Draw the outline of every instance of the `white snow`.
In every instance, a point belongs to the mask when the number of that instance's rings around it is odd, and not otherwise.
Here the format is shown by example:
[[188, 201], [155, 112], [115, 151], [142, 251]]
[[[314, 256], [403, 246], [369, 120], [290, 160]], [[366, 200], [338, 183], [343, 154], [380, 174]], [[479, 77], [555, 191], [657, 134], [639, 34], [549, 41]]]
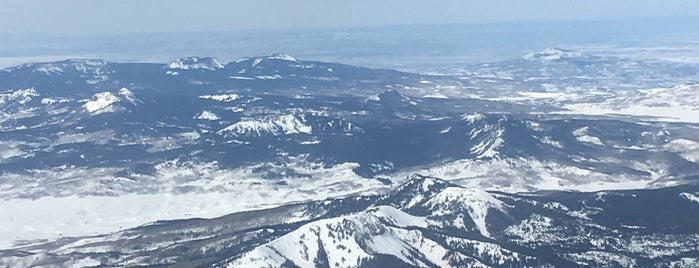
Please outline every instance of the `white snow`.
[[605, 266], [614, 267], [618, 265], [620, 267], [637, 267], [636, 260], [623, 254], [603, 251], [585, 251], [587, 252], [566, 254], [566, 257], [571, 258], [579, 264], [583, 266], [590, 266], [590, 264], [598, 264], [602, 263], [608, 265], [602, 265]]
[[669, 107], [634, 105], [629, 105], [625, 107], [611, 106], [614, 104], [606, 105], [602, 105], [591, 103], [578, 103], [565, 105], [562, 107], [571, 111], [555, 112], [562, 114], [573, 114], [596, 115], [625, 115], [655, 118], [655, 121], [680, 122], [699, 123], [699, 111], [698, 111], [691, 107]]
[[218, 95], [203, 95], [198, 97], [201, 99], [209, 99], [224, 102], [230, 102], [236, 100], [240, 98], [240, 96], [236, 94], [220, 94]]
[[671, 151], [676, 152], [686, 159], [695, 163], [699, 163], [699, 142], [691, 140], [683, 139], [676, 139], [664, 145], [663, 147]]
[[583, 56], [583, 53], [578, 51], [570, 51], [557, 48], [548, 48], [540, 52], [527, 54], [523, 58], [526, 60], [537, 60], [550, 61], [559, 60], [565, 58], [578, 58]]
[[550, 92], [517, 92], [518, 95], [526, 97], [528, 99], [546, 99], [563, 100], [574, 99], [579, 98], [579, 95], [575, 93], [569, 93], [557, 91], [555, 92], [548, 91]]
[[409, 251], [410, 246], [400, 239], [395, 236], [391, 234], [380, 234], [372, 237], [366, 243], [367, 247], [376, 253], [394, 256], [398, 258], [402, 261], [406, 263], [410, 263], [414, 264], [415, 262], [411, 260], [407, 257], [411, 255]]
[[691, 202], [699, 204], [699, 196], [695, 195], [696, 194], [686, 193], [681, 193], [680, 196], [681, 197]]
[[[320, 199], [364, 192], [369, 194], [385, 186], [378, 181], [361, 178], [352, 171], [359, 165], [352, 163], [344, 163], [329, 167], [321, 163], [310, 163], [301, 158], [290, 157], [283, 167], [299, 174], [308, 174], [304, 179], [287, 179], [287, 185], [281, 186], [254, 171], [261, 167], [274, 168], [274, 162], [235, 169], [221, 169], [214, 163], [199, 164], [171, 161], [158, 164], [154, 175], [132, 174], [134, 181], [113, 175], [118, 169], [94, 169], [86, 170], [76, 167], [67, 167], [55, 170], [35, 171], [30, 174], [0, 174], [0, 192], [5, 199], [0, 199], [0, 215], [12, 215], [8, 217], [0, 217], [0, 249], [9, 247], [13, 241], [44, 238], [51, 239], [63, 236], [80, 236], [111, 232], [140, 225], [158, 220], [177, 219], [199, 217], [215, 217], [241, 211], [271, 207], [286, 203]], [[392, 214], [390, 210], [380, 209], [376, 212], [402, 225], [419, 225], [419, 219]], [[52, 180], [43, 184], [49, 188], [22, 188], [11, 182], [34, 181], [36, 177]], [[53, 191], [54, 195], [35, 199], [18, 198], [13, 196]], [[115, 189], [107, 189], [108, 196], [99, 192], [106, 187], [105, 182]], [[136, 186], [141, 194], [126, 193], [133, 190]], [[183, 188], [191, 188], [195, 190], [185, 192], [177, 191]], [[196, 138], [194, 133], [185, 134], [189, 138]], [[120, 182], [129, 186], [120, 190]]]
[[[55, 255], [50, 254], [46, 253], [36, 253], [38, 254], [27, 256], [15, 256], [9, 255], [5, 256], [0, 260], [0, 264], [4, 265], [6, 267], [48, 267], [47, 263], [52, 263], [55, 259]], [[99, 267], [102, 263], [100, 260], [89, 257], [85, 257], [83, 258], [67, 259], [62, 263], [61, 263], [60, 267]]]
[[[315, 267], [319, 256], [318, 252], [322, 250], [331, 267], [357, 267], [359, 263], [375, 258], [378, 254], [393, 256], [402, 262], [417, 267], [450, 267], [450, 261], [469, 261], [469, 267], [488, 267], [477, 259], [483, 258], [496, 263], [503, 264], [507, 261], [520, 261], [528, 257], [502, 248], [497, 244], [467, 239], [444, 236], [449, 248], [458, 248], [458, 251], [449, 250], [441, 243], [436, 242], [434, 237], [426, 237], [419, 228], [429, 225], [424, 218], [413, 216], [392, 207], [381, 206], [345, 216], [321, 220], [306, 224], [291, 232], [266, 244], [259, 246], [230, 263], [227, 267], [276, 267], [287, 261], [299, 267]], [[394, 224], [406, 219], [407, 224]], [[419, 224], [416, 229], [414, 223]], [[438, 242], [443, 235], [439, 235]], [[462, 253], [469, 252], [468, 256]]]
[[216, 120], [220, 120], [220, 117], [214, 113], [206, 110], [204, 110], [198, 115], [194, 117], [195, 119], [206, 120], [210, 120], [212, 121]]
[[359, 229], [357, 225], [363, 215], [355, 216], [351, 216], [321, 220], [307, 224], [265, 245], [256, 248], [233, 263], [228, 267], [266, 267], [269, 260], [277, 263], [285, 257], [295, 265], [303, 268], [316, 266], [314, 262], [318, 256], [321, 245], [328, 252], [327, 256], [329, 263], [335, 267], [356, 267], [364, 260], [370, 258], [370, 254], [364, 251], [358, 243], [357, 238], [343, 232], [343, 228]]
[[234, 76], [229, 76], [230, 79], [245, 80], [253, 80], [255, 79], [250, 77]]
[[551, 137], [545, 136], [547, 137], [537, 138], [537, 139], [543, 143], [548, 144], [557, 148], [563, 148], [563, 145], [559, 142], [555, 140], [554, 141]]
[[29, 88], [27, 89], [23, 89], [12, 91], [0, 93], [0, 104], [5, 104], [11, 102], [15, 102], [21, 104], [25, 104], [32, 100], [32, 97], [38, 97], [39, 95], [34, 88]]
[[[274, 266], [284, 262], [286, 258], [295, 265], [301, 267], [316, 267], [315, 262], [318, 258], [319, 250], [324, 250], [329, 264], [333, 267], [357, 267], [361, 262], [374, 258], [375, 254], [391, 254], [407, 263], [422, 266], [427, 266], [423, 262], [409, 257], [415, 252], [418, 246], [429, 242], [417, 231], [409, 231], [384, 225], [383, 221], [398, 222], [408, 220], [401, 225], [408, 226], [412, 223], [417, 223], [424, 226], [424, 220], [391, 207], [379, 207], [363, 212], [341, 217], [319, 220], [305, 225], [277, 239], [256, 248], [231, 263], [227, 267], [261, 267]], [[446, 250], [442, 250], [440, 255], [433, 256], [439, 258], [445, 255]], [[382, 234], [373, 234], [371, 230], [379, 230]], [[439, 246], [432, 241], [431, 245]]]
[[449, 208], [458, 207], [466, 208], [471, 217], [476, 225], [477, 230], [485, 237], [491, 237], [486, 225], [486, 218], [489, 209], [496, 209], [504, 212], [505, 204], [488, 193], [482, 190], [469, 188], [452, 187], [448, 187], [429, 199], [424, 206], [429, 206], [431, 215], [438, 216], [447, 215], [454, 211]]
[[282, 76], [278, 75], [263, 75], [259, 76], [255, 76], [255, 78], [262, 80], [271, 80], [283, 78]]
[[553, 224], [553, 219], [537, 214], [535, 214], [522, 221], [517, 225], [513, 225], [506, 228], [504, 232], [508, 235], [516, 238], [515, 241], [523, 243], [549, 243], [561, 239], [560, 235], [556, 232], [560, 230]]
[[27, 152], [22, 151], [20, 147], [23, 143], [12, 141], [0, 141], [0, 160], [16, 157], [25, 155]]
[[296, 62], [297, 60], [297, 59], [287, 54], [283, 53], [276, 53], [266, 57], [269, 59], [274, 59], [288, 61]]
[[444, 95], [440, 93], [436, 93], [432, 94], [424, 95], [423, 98], [427, 98], [440, 99], [448, 99], [448, 96]]
[[53, 65], [45, 65], [36, 68], [35, 71], [40, 72], [46, 75], [55, 74], [59, 74], [65, 71], [64, 70], [64, 69], [59, 66]]
[[[507, 261], [512, 261], [519, 262], [530, 257], [503, 248], [496, 243], [491, 243], [461, 238], [452, 237], [448, 237], [446, 241], [450, 248], [456, 248], [470, 250], [474, 251], [473, 255], [480, 258], [492, 260], [495, 264], [503, 264]], [[473, 267], [489, 267], [483, 264], [482, 266], [478, 265]], [[441, 267], [450, 267], [448, 264]]]
[[41, 101], [42, 104], [46, 105], [50, 105], [58, 103], [62, 103], [69, 102], [69, 100], [68, 99], [58, 98], [42, 98]]
[[627, 115], [653, 118], [657, 121], [684, 122], [699, 123], [699, 89], [699, 84], [684, 84], [669, 88], [658, 88], [652, 89], [623, 91], [604, 97], [602, 102], [597, 101], [593, 102], [579, 101], [562, 105], [562, 108], [570, 110], [556, 113], [569, 114], [602, 115]]
[[414, 216], [406, 213], [396, 208], [389, 206], [380, 206], [373, 208], [369, 209], [368, 211], [381, 218], [391, 225], [401, 227], [421, 227], [425, 228], [428, 226], [428, 222], [426, 218]]
[[509, 159], [467, 159], [448, 162], [420, 168], [401, 170], [393, 178], [404, 178], [416, 173], [421, 175], [448, 179], [453, 183], [466, 187], [509, 192], [520, 192], [536, 190], [558, 190], [595, 191], [605, 190], [638, 189], [648, 188], [648, 184], [658, 179], [652, 175], [645, 176], [629, 175], [611, 175], [600, 172], [552, 162], [527, 158]]
[[695, 257], [683, 257], [676, 261], [671, 261], [669, 266], [672, 267], [684, 268], [699, 267], [699, 258]]
[[119, 98], [110, 92], [103, 92], [94, 94], [92, 100], [87, 100], [83, 105], [86, 111], [95, 115], [98, 114], [115, 111], [113, 110], [112, 105], [120, 100]]
[[604, 145], [599, 138], [587, 135], [583, 135], [581, 136], [577, 136], [576, 139], [582, 142], [584, 142], [602, 146]]
[[181, 59], [176, 60], [169, 63], [167, 67], [170, 69], [195, 70], [199, 69], [212, 70], [220, 69], [225, 67], [223, 62], [215, 58], [186, 57]]
[[[226, 193], [185, 194], [181, 195], [162, 194], [124, 195], [116, 197], [104, 196], [88, 196], [46, 197], [35, 200], [25, 199], [0, 200], [0, 214], [13, 216], [1, 218], [0, 239], [0, 248], [8, 248], [14, 240], [51, 239], [66, 236], [91, 235], [112, 232], [159, 220], [198, 217], [214, 217], [241, 210], [264, 208], [265, 201], [253, 196], [248, 196], [247, 204], [241, 204], [239, 195], [233, 195]], [[259, 206], [250, 206], [254, 202], [261, 202]]]
[[477, 113], [473, 113], [475, 114], [466, 114], [462, 116], [462, 120], [464, 120], [471, 124], [472, 124], [478, 121], [485, 119], [485, 117], [483, 114]]
[[470, 98], [507, 102], [519, 103], [527, 105], [549, 105], [563, 109], [558, 111], [550, 111], [555, 114], [622, 116], [636, 116], [648, 121], [677, 122], [699, 123], [699, 84], [683, 84], [666, 88], [634, 89], [622, 89], [614, 91], [601, 91], [597, 88], [581, 88], [570, 86], [564, 88], [548, 83], [542, 83], [541, 87], [546, 91], [504, 91], [496, 96], [489, 96], [482, 93], [470, 94]]
[[303, 118], [290, 114], [279, 115], [250, 118], [245, 118], [234, 124], [220, 130], [216, 133], [224, 135], [228, 133], [234, 133], [239, 135], [258, 136], [267, 133], [275, 135], [303, 133], [308, 134], [312, 134], [312, 127], [302, 122]]
[[601, 146], [604, 146], [604, 144], [599, 138], [592, 136], [588, 134], [589, 128], [590, 127], [585, 127], [577, 129], [573, 132], [573, 134], [577, 140], [582, 142], [589, 143]]
[[629, 251], [648, 258], [654, 259], [671, 256], [676, 256], [685, 253], [685, 254], [691, 252], [697, 242], [699, 235], [695, 234], [657, 234], [640, 235], [636, 235], [630, 238], [630, 239], [624, 247]]
[[119, 89], [118, 94], [120, 95], [133, 104], [137, 105], [138, 104], [142, 102], [140, 100], [136, 98], [135, 94], [130, 90], [129, 89], [124, 87], [124, 88]]
[[471, 153], [475, 155], [477, 159], [481, 159], [492, 158], [497, 157], [499, 153], [497, 150], [504, 144], [504, 140], [501, 138], [505, 130], [499, 129], [492, 136], [492, 138], [484, 140], [478, 144], [474, 145], [470, 150]]
[[375, 95], [371, 95], [364, 101], [366, 102], [370, 101], [374, 101], [377, 102], [381, 100], [380, 96], [376, 94]]

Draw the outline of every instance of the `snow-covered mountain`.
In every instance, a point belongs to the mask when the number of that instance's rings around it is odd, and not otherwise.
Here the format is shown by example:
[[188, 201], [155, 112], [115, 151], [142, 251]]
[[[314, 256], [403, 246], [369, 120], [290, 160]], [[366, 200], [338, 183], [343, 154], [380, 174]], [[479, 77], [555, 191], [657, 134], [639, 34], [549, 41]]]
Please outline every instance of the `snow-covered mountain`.
[[[541, 98], [582, 102], [596, 102], [595, 98], [613, 95], [622, 92], [656, 88], [669, 88], [682, 84], [696, 84], [699, 79], [699, 65], [695, 64], [668, 62], [656, 60], [638, 60], [592, 54], [584, 51], [555, 48], [549, 48], [539, 52], [530, 53], [521, 58], [507, 61], [460, 66], [444, 69], [440, 72], [460, 76], [464, 82], [464, 86], [475, 89], [467, 93], [484, 98], [494, 98], [513, 101], [529, 101]], [[480, 90], [485, 88], [499, 88], [496, 92]], [[448, 90], [442, 90], [448, 93], [455, 93]]]
[[[466, 226], [486, 242], [497, 239], [502, 230], [490, 229], [488, 215], [509, 215], [511, 203], [483, 190], [513, 192], [548, 190], [580, 190], [643, 189], [695, 184], [699, 178], [699, 128], [693, 112], [699, 106], [695, 66], [657, 62], [643, 62], [591, 55], [576, 51], [552, 49], [510, 61], [472, 66], [470, 70], [451, 75], [418, 74], [302, 60], [282, 53], [241, 59], [227, 63], [211, 58], [185, 58], [166, 64], [140, 63], [116, 63], [94, 60], [71, 60], [52, 63], [31, 63], [0, 71], [0, 216], [0, 227], [0, 249], [35, 243], [44, 239], [104, 234], [160, 220], [216, 217], [226, 214], [349, 195], [378, 195], [403, 184], [411, 174], [444, 178], [459, 186], [413, 202], [383, 204], [325, 218], [330, 225], [347, 222], [353, 234], [377, 235], [360, 228], [364, 222], [392, 235], [411, 233], [414, 228], [449, 230]], [[416, 241], [399, 238], [407, 254], [377, 261], [398, 261], [417, 266], [445, 264], [409, 252], [424, 250]], [[386, 247], [350, 236], [357, 244], [353, 261], [364, 260]], [[438, 244], [456, 259], [473, 260], [492, 266], [472, 253], [456, 252], [431, 234], [414, 238]], [[261, 248], [253, 253], [263, 260], [288, 260]], [[304, 230], [335, 231], [319, 225], [311, 225]], [[301, 223], [284, 227], [292, 233]], [[530, 263], [524, 256], [512, 264]], [[532, 75], [546, 78], [523, 81]], [[510, 252], [532, 256], [509, 247]], [[301, 215], [280, 215], [285, 220]], [[622, 68], [627, 68], [628, 77], [622, 77]], [[380, 239], [376, 243], [399, 243]], [[395, 220], [395, 226], [381, 225]], [[416, 223], [414, 217], [428, 219]], [[689, 191], [684, 199], [693, 200]]]
[[[224, 63], [218, 59], [210, 57], [186, 57], [170, 62], [167, 66], [168, 69], [194, 70], [202, 69], [207, 70], [213, 70], [220, 69], [225, 67]], [[171, 72], [172, 75], [176, 72]]]
[[529, 61], [572, 61], [590, 61], [595, 59], [589, 55], [583, 53], [579, 51], [557, 48], [548, 48], [540, 52], [529, 53], [522, 58]]
[[[414, 175], [402, 184], [385, 193], [377, 195], [361, 195], [285, 205], [280, 207], [232, 214], [216, 218], [163, 221], [105, 235], [70, 238], [38, 243], [0, 252], [0, 264], [11, 266], [53, 265], [58, 266], [142, 266], [161, 265], [233, 267], [535, 267], [589, 266], [604, 267], [654, 266], [692, 267], [699, 263], [697, 247], [699, 243], [699, 204], [695, 200], [699, 190], [695, 185], [652, 190], [608, 191], [589, 193], [561, 192], [544, 192], [529, 194], [508, 194], [461, 187], [439, 179]], [[673, 209], [667, 210], [667, 204], [672, 204]]]

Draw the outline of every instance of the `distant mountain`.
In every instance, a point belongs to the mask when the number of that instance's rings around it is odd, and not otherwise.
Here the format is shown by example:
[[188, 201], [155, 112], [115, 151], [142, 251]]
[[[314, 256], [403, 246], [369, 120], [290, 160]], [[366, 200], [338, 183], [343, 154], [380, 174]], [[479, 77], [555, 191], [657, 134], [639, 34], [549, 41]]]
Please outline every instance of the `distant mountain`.
[[[388, 70], [375, 70], [340, 64], [298, 60], [288, 55], [278, 53], [273, 55], [247, 58], [228, 63], [209, 57], [189, 57], [176, 60], [168, 64], [130, 63], [116, 63], [99, 60], [69, 60], [57, 62], [26, 64], [0, 71], [0, 90], [12, 90], [35, 87], [41, 93], [56, 95], [69, 92], [72, 94], [90, 92], [101, 89], [128, 87], [158, 90], [168, 86], [170, 91], [182, 93], [199, 90], [241, 89], [292, 94], [322, 93], [326, 95], [337, 94], [354, 94], [365, 93], [391, 86], [414, 86], [429, 76], [418, 75]], [[333, 89], [354, 89], [353, 92], [340, 93]]]
[[696, 83], [699, 79], [699, 65], [682, 63], [646, 60], [637, 60], [621, 58], [610, 56], [599, 56], [580, 51], [558, 48], [549, 48], [539, 52], [529, 53], [521, 58], [508, 61], [462, 66], [444, 70], [445, 73], [459, 74], [468, 79], [472, 86], [497, 86], [522, 91], [583, 91], [590, 90], [606, 92], [612, 92], [620, 90], [632, 90], [657, 87], [669, 87], [684, 83]]
[[[697, 92], [693, 88], [699, 81], [699, 65], [695, 64], [670, 62], [653, 60], [638, 60], [607, 56], [600, 56], [581, 51], [557, 48], [549, 48], [539, 52], [530, 53], [521, 58], [507, 61], [462, 66], [445, 69], [441, 72], [458, 76], [463, 82], [460, 88], [452, 90], [444, 88], [439, 93], [443, 95], [459, 95], [466, 97], [545, 107], [554, 107], [562, 109], [567, 113], [591, 115], [619, 115], [649, 117], [659, 117], [663, 120], [698, 123], [699, 119], [694, 110], [699, 104], [695, 96], [686, 96]], [[653, 98], [646, 93], [667, 91], [666, 94], [654, 94]], [[674, 89], [688, 89], [684, 92]]]
[[166, 67], [170, 69], [193, 70], [202, 69], [209, 70], [213, 70], [220, 69], [225, 67], [224, 63], [219, 60], [215, 58], [209, 57], [188, 57], [180, 59], [170, 62]]
[[530, 61], [570, 61], [589, 62], [600, 58], [595, 58], [579, 51], [570, 50], [559, 48], [548, 48], [540, 52], [529, 53], [522, 58]]
[[692, 267], [698, 264], [699, 228], [699, 187], [685, 186], [652, 190], [608, 191], [589, 193], [561, 192], [543, 192], [532, 194], [509, 194], [465, 188], [434, 178], [413, 175], [408, 181], [381, 195], [353, 196], [287, 205], [275, 208], [231, 214], [217, 218], [163, 221], [106, 235], [70, 238], [0, 251], [0, 265], [27, 267], [37, 265], [76, 266], [144, 266], [159, 265], [233, 267], [383, 267], [387, 266], [414, 267], [559, 267], [568, 266], [625, 267], [633, 266]]

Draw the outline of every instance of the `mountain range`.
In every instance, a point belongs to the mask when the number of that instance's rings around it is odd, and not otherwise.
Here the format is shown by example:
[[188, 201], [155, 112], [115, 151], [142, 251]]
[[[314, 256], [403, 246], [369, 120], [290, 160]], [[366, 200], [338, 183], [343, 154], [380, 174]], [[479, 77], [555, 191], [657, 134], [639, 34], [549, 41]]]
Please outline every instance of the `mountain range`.
[[580, 51], [552, 48], [509, 61], [451, 67], [424, 74], [303, 60], [281, 53], [226, 62], [210, 57], [187, 57], [167, 63], [116, 63], [99, 60], [73, 60], [25, 64], [0, 71], [0, 214], [13, 216], [0, 220], [8, 228], [0, 233], [0, 263], [8, 265], [134, 266], [138, 265], [299, 266], [383, 267], [389, 263], [420, 267], [431, 266], [664, 266], [696, 264], [695, 228], [699, 171], [699, 66], [688, 64], [591, 55]]

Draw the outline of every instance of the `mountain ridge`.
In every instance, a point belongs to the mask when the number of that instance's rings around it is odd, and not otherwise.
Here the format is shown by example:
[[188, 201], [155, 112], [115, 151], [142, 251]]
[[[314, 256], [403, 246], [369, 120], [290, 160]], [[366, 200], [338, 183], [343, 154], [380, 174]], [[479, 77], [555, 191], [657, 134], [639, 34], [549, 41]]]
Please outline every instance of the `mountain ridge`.
[[[301, 267], [337, 266], [344, 267], [372, 267], [390, 259], [407, 267], [435, 266], [440, 267], [468, 266], [483, 267], [584, 265], [620, 266], [629, 265], [666, 265], [683, 262], [696, 264], [699, 259], [685, 258], [699, 242], [696, 225], [699, 218], [688, 216], [699, 210], [699, 205], [686, 201], [673, 212], [654, 214], [664, 209], [659, 206], [650, 206], [640, 214], [610, 221], [610, 216], [630, 207], [638, 207], [662, 200], [683, 200], [683, 195], [699, 192], [697, 184], [651, 190], [606, 191], [594, 193], [556, 192], [520, 195], [491, 192], [465, 203], [456, 202], [446, 208], [450, 212], [442, 215], [429, 207], [430, 201], [454, 189], [470, 190], [437, 178], [414, 175], [403, 184], [386, 193], [373, 196], [362, 195], [290, 204], [275, 208], [237, 213], [216, 218], [163, 221], [112, 234], [81, 238], [70, 238], [0, 251], [0, 264], [27, 266], [34, 264], [124, 266], [186, 264], [196, 266], [237, 267], [281, 267], [290, 265]], [[477, 223], [481, 213], [469, 206], [486, 207], [474, 200], [498, 200], [505, 210], [489, 209], [483, 217], [484, 225]], [[689, 217], [672, 228], [659, 222], [672, 213], [680, 213]], [[423, 201], [404, 206], [419, 198], [424, 196]], [[591, 259], [587, 253], [606, 257]], [[483, 227], [487, 228], [490, 236], [483, 235]], [[543, 229], [531, 229], [534, 223]], [[620, 231], [626, 238], [617, 238]], [[586, 237], [591, 231], [595, 238]], [[639, 248], [627, 248], [632, 244]]]

